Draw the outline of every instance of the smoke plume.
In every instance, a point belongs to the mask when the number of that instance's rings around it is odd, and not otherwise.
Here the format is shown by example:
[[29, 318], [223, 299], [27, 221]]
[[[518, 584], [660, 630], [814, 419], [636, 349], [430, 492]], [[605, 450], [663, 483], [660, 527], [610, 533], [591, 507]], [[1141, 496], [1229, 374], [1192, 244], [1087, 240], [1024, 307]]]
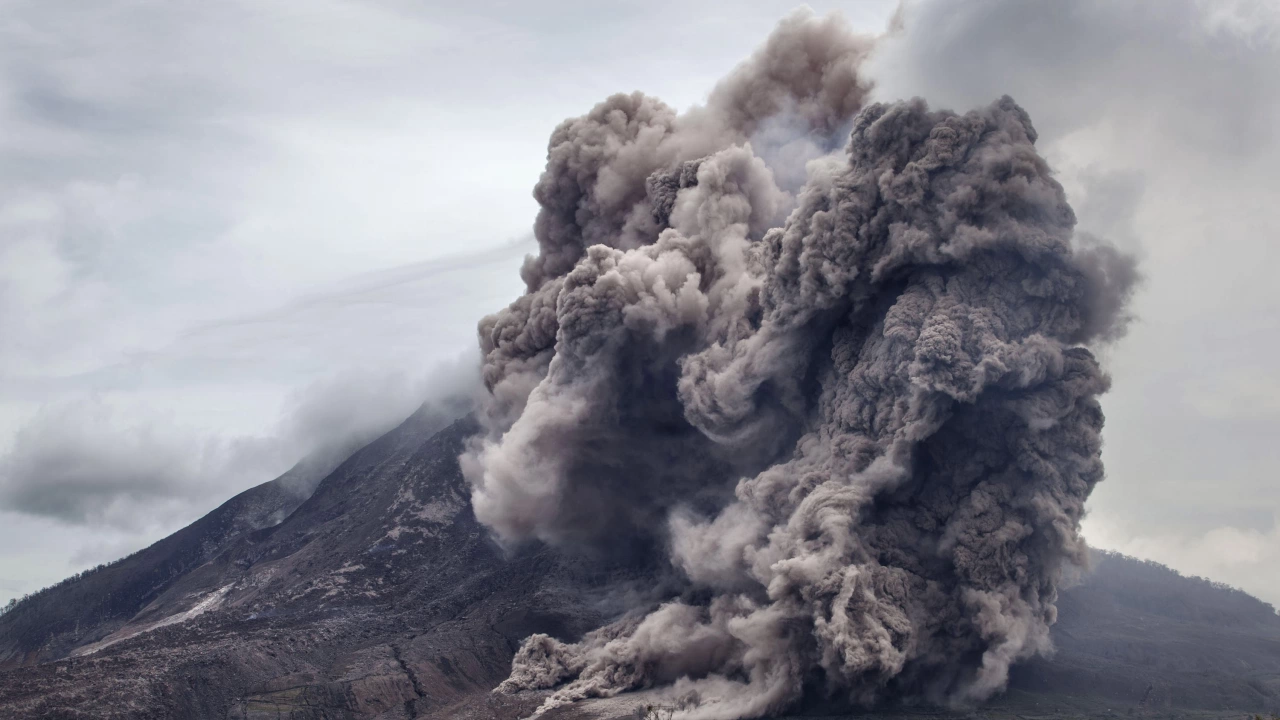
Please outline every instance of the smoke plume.
[[784, 21], [760, 51], [714, 89], [706, 105], [680, 114], [644, 94], [617, 95], [555, 129], [535, 195], [541, 207], [534, 227], [540, 250], [522, 269], [527, 294], [481, 323], [486, 429], [462, 457], [478, 518], [509, 543], [527, 539], [600, 551], [663, 552], [687, 590], [656, 607], [642, 608], [572, 644], [534, 635], [519, 651], [504, 689], [556, 688], [542, 708], [659, 685], [701, 697], [684, 718], [738, 718], [778, 712], [812, 689], [864, 703], [903, 695], [945, 702], [980, 700], [1003, 687], [1011, 663], [1048, 649], [1060, 568], [1085, 559], [1078, 528], [1087, 496], [1101, 478], [1099, 397], [1109, 382], [1086, 346], [1118, 336], [1135, 271], [1131, 260], [1095, 240], [1079, 241], [1063, 191], [1034, 147], [1036, 134], [1026, 113], [1008, 97], [963, 115], [928, 108], [923, 100], [864, 105], [870, 85], [858, 72], [874, 41], [851, 34], [840, 20], [799, 13]]

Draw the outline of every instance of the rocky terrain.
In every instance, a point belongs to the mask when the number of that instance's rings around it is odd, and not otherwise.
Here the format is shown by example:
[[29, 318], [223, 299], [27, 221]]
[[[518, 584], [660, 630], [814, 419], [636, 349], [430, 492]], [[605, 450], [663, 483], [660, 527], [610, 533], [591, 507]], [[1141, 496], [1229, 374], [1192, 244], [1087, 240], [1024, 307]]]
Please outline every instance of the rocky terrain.
[[[505, 677], [518, 642], [534, 631], [573, 638], [621, 611], [617, 589], [634, 579], [637, 592], [654, 592], [638, 568], [532, 548], [510, 554], [495, 545], [472, 515], [456, 457], [475, 426], [467, 418], [443, 427], [438, 413], [424, 410], [334, 468], [307, 498], [288, 477], [248, 490], [182, 531], [133, 556], [31, 597], [0, 618], [0, 718], [516, 718], [529, 713], [541, 700], [536, 694], [500, 695], [489, 692]], [[1280, 711], [1280, 618], [1270, 606], [1235, 590], [1122, 556], [1098, 555], [1093, 569], [1062, 594], [1055, 656], [1018, 666], [1009, 692], [984, 708], [953, 710], [913, 707], [843, 709], [824, 699], [797, 710], [805, 716], [945, 716], [977, 713], [992, 717], [1231, 716]], [[548, 718], [623, 717], [645, 700], [644, 694], [592, 702], [551, 713]]]

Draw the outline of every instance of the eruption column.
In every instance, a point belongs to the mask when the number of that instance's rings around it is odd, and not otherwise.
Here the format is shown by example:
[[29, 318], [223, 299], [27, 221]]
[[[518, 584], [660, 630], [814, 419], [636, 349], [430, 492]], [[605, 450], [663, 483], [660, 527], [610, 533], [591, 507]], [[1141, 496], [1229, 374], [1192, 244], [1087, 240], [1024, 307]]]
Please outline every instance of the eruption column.
[[[655, 608], [642, 608], [572, 644], [534, 635], [519, 651], [504, 689], [557, 688], [542, 708], [658, 685], [697, 691], [703, 702], [684, 711], [691, 718], [739, 718], [780, 711], [813, 687], [866, 703], [890, 695], [949, 701], [981, 700], [1004, 686], [1011, 663], [1048, 649], [1060, 568], [1085, 561], [1078, 526], [1088, 494], [1102, 477], [1099, 396], [1109, 385], [1088, 347], [1121, 334], [1135, 264], [1108, 246], [1073, 237], [1074, 216], [1036, 145], [1028, 114], [1007, 97], [967, 114], [930, 110], [922, 100], [863, 106], [870, 86], [857, 71], [874, 43], [849, 33], [839, 20], [800, 13], [783, 22], [760, 51], [714, 89], [707, 104], [681, 115], [643, 94], [618, 95], [556, 129], [535, 195], [541, 207], [534, 229], [541, 249], [522, 269], [528, 292], [480, 325], [486, 386], [485, 429], [462, 458], [478, 518], [505, 540], [663, 552], [689, 591]], [[791, 179], [797, 159], [808, 162], [802, 186]]]

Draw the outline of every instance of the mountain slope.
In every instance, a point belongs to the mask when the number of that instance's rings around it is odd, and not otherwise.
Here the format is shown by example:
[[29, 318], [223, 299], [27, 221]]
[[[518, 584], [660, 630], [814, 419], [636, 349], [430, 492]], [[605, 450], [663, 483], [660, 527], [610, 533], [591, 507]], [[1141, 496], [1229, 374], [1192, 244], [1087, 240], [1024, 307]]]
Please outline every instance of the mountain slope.
[[1186, 578], [1163, 566], [1119, 555], [1095, 553], [1093, 572], [1079, 585], [1063, 593], [1053, 637], [1057, 651], [1051, 660], [1037, 659], [1014, 670], [1014, 685], [1022, 689], [1136, 700], [1147, 708], [1182, 707], [1223, 710], [1280, 709], [1280, 621], [1272, 607], [1242, 592], [1198, 578]]
[[307, 496], [300, 491], [307, 468], [301, 464], [279, 478], [244, 491], [190, 525], [144, 549], [118, 561], [84, 572], [77, 577], [36, 593], [0, 617], [0, 668], [60, 658], [78, 646], [98, 640], [117, 630], [171, 584], [218, 553], [235, 537], [274, 524], [294, 510]]
[[[175, 576], [154, 585], [148, 564], [120, 565], [109, 587], [155, 588], [135, 610], [76, 634], [63, 631], [0, 675], [0, 716], [19, 718], [411, 718], [514, 718], [538, 704], [537, 695], [495, 696], [488, 691], [506, 676], [513, 650], [532, 631], [573, 638], [619, 611], [618, 594], [607, 591], [645, 578], [640, 571], [536, 549], [507, 558], [473, 517], [456, 458], [475, 424], [463, 419], [436, 433], [439, 424], [421, 413], [344, 461], [278, 525], [230, 532], [224, 516], [249, 517], [230, 503], [155, 547], [205, 547], [192, 538], [215, 538], [200, 554], [186, 555]], [[1106, 554], [1079, 584], [1063, 593], [1055, 636], [1057, 655], [1017, 667], [1011, 691], [982, 712], [1042, 717], [1104, 715], [1118, 711], [1163, 715], [1195, 709], [1205, 712], [1280, 710], [1280, 620], [1270, 607], [1240, 593], [1127, 558]], [[20, 623], [0, 617], [0, 648], [27, 648], [35, 617], [85, 617], [106, 586], [92, 574], [28, 602]], [[626, 697], [559, 711], [555, 717], [615, 717], [630, 711], [637, 698]], [[269, 498], [244, 505], [272, 508]], [[60, 659], [31, 665], [32, 657]]]
[[[174, 586], [191, 584], [188, 575], [241, 539], [248, 539], [254, 532], [278, 525], [308, 499], [323, 478], [342, 474], [341, 462], [346, 459], [345, 472], [359, 472], [363, 459], [382, 451], [376, 442], [354, 453], [324, 452], [305, 458], [279, 478], [243, 491], [192, 524], [142, 550], [41, 591], [0, 616], [0, 669], [60, 658], [110, 637], [130, 634], [139, 627], [138, 618], [192, 608], [173, 608]], [[458, 408], [446, 402], [442, 405], [425, 405], [396, 430], [429, 437], [457, 417]]]
[[[314, 493], [280, 524], [234, 537], [216, 556], [172, 581], [129, 620], [98, 640], [73, 646], [67, 659], [12, 669], [0, 676], [0, 717], [210, 717], [275, 715], [280, 708], [316, 707], [316, 717], [408, 716], [474, 692], [483, 693], [503, 678], [516, 642], [534, 630], [569, 636], [601, 621], [561, 590], [575, 585], [574, 567], [538, 552], [507, 563], [470, 513], [456, 458], [474, 425], [463, 420], [434, 435], [431, 419], [418, 415], [355, 454], [321, 482]], [[95, 583], [70, 582], [60, 599], [85, 595]], [[0, 642], [17, 642], [3, 626]]]

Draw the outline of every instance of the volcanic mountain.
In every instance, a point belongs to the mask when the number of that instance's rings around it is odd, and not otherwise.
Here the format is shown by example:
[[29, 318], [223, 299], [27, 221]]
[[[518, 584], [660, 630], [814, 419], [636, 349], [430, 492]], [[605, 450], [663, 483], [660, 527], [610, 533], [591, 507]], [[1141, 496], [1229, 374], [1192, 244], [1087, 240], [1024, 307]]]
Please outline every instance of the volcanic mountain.
[[[457, 459], [476, 427], [470, 417], [454, 420], [426, 407], [395, 429], [350, 456], [322, 479], [308, 498], [293, 492], [300, 470], [242, 493], [183, 530], [129, 557], [36, 594], [0, 617], [0, 717], [23, 718], [517, 718], [532, 712], [544, 694], [491, 692], [506, 676], [519, 643], [535, 631], [569, 640], [616, 617], [639, 596], [661, 596], [650, 579], [655, 569], [597, 557], [572, 557], [540, 546], [505, 552], [475, 519]], [[1280, 621], [1272, 607], [1237, 590], [1120, 555], [1095, 554], [1093, 565], [1059, 600], [1060, 618], [1052, 632], [1057, 654], [1016, 666], [1009, 691], [975, 712], [989, 716], [1028, 717], [1232, 715], [1280, 710]], [[545, 717], [624, 717], [645, 700], [643, 692], [554, 710]], [[949, 714], [975, 711], [893, 706], [842, 711], [857, 714]], [[801, 713], [832, 714], [831, 699], [815, 698]]]

